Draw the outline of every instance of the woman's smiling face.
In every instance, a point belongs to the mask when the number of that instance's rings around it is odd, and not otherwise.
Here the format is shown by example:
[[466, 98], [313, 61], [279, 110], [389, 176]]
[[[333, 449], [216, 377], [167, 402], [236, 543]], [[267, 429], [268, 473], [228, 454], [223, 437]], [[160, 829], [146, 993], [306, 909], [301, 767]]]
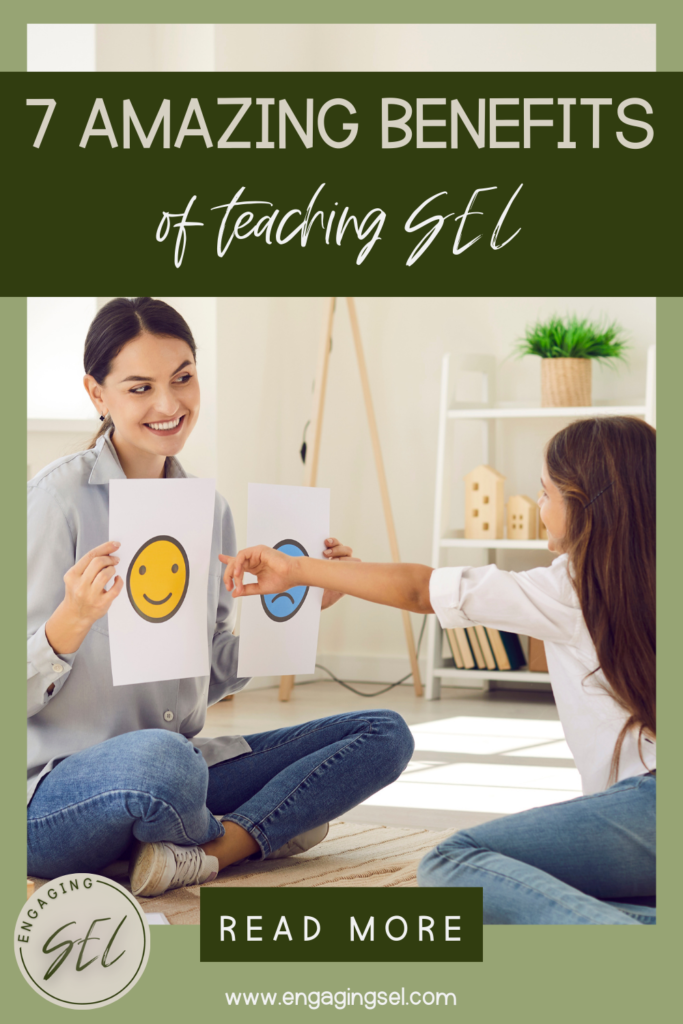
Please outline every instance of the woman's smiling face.
[[200, 404], [200, 395], [195, 361], [190, 346], [180, 339], [144, 332], [125, 344], [113, 361], [109, 373], [101, 386], [89, 375], [83, 382], [100, 414], [109, 413], [115, 426], [115, 443], [118, 453], [129, 460], [138, 457], [165, 457], [174, 455], [181, 451], [197, 420]]

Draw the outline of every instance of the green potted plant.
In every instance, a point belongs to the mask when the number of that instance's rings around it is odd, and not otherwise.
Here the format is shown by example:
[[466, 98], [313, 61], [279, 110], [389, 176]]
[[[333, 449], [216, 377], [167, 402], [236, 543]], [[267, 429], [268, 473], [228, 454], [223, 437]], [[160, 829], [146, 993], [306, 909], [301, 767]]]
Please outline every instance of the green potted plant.
[[607, 362], [617, 359], [624, 359], [624, 351], [627, 346], [622, 329], [616, 322], [605, 324], [572, 315], [564, 317], [554, 316], [547, 320], [540, 320], [528, 329], [516, 348], [519, 355], [535, 355], [541, 357], [542, 387], [542, 407], [577, 406], [588, 406], [592, 404], [591, 392], [592, 360]]

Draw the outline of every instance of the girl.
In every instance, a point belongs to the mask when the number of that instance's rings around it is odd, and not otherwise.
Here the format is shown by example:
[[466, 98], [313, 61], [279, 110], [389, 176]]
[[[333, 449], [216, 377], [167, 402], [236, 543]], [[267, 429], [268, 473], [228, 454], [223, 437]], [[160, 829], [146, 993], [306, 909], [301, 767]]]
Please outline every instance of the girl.
[[[559, 554], [550, 567], [518, 573], [500, 571], [496, 566], [431, 569], [420, 565], [378, 565], [293, 559], [260, 546], [226, 559], [225, 581], [235, 595], [263, 593], [304, 582], [420, 613], [435, 612], [444, 628], [478, 624], [531, 635], [544, 641], [558, 712], [583, 783], [584, 797], [498, 819], [455, 834], [426, 856], [419, 869], [419, 883], [428, 886], [482, 886], [486, 923], [615, 924], [655, 923], [655, 430], [643, 422], [626, 416], [578, 420], [555, 435], [548, 444], [542, 475], [541, 517], [548, 530], [549, 549]], [[258, 583], [242, 585], [244, 570], [257, 574]]]
[[[117, 543], [108, 541], [108, 483], [112, 478], [186, 477], [177, 459], [200, 414], [194, 338], [181, 315], [160, 300], [118, 298], [103, 307], [92, 322], [85, 344], [85, 385], [103, 424], [89, 449], [53, 462], [28, 484], [28, 872], [46, 878], [74, 871], [97, 871], [113, 861], [130, 856], [132, 892], [145, 896], [212, 879], [220, 869], [245, 858], [282, 857], [304, 851], [324, 839], [330, 821], [398, 777], [412, 754], [412, 737], [402, 718], [389, 710], [344, 714], [290, 728], [242, 737], [195, 738], [204, 725], [207, 706], [244, 687], [249, 680], [236, 677], [238, 640], [234, 635], [233, 599], [221, 586], [218, 552], [235, 550], [233, 519], [224, 498], [216, 496], [208, 595], [211, 676], [114, 688], [112, 683], [106, 612], [124, 588], [117, 570]], [[352, 550], [329, 538], [324, 554], [327, 559], [349, 559]], [[326, 591], [323, 608], [342, 596]]]

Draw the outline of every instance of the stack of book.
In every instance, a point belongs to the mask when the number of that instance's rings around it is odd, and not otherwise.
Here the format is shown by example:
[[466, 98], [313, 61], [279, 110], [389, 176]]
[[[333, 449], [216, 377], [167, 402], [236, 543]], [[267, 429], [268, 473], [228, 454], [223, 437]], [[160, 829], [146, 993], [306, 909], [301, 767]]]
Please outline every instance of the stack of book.
[[518, 634], [498, 630], [482, 626], [473, 626], [466, 628], [457, 628], [444, 630], [456, 667], [460, 669], [470, 669], [515, 671], [527, 665]]

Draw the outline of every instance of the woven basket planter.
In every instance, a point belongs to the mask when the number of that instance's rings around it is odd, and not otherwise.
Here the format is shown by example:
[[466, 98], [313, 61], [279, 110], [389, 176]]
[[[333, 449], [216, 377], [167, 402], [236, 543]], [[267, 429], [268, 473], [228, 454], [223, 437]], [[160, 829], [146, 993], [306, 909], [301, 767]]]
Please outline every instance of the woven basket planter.
[[542, 407], [573, 407], [588, 406], [592, 405], [591, 384], [592, 359], [587, 358], [542, 358], [541, 363]]

